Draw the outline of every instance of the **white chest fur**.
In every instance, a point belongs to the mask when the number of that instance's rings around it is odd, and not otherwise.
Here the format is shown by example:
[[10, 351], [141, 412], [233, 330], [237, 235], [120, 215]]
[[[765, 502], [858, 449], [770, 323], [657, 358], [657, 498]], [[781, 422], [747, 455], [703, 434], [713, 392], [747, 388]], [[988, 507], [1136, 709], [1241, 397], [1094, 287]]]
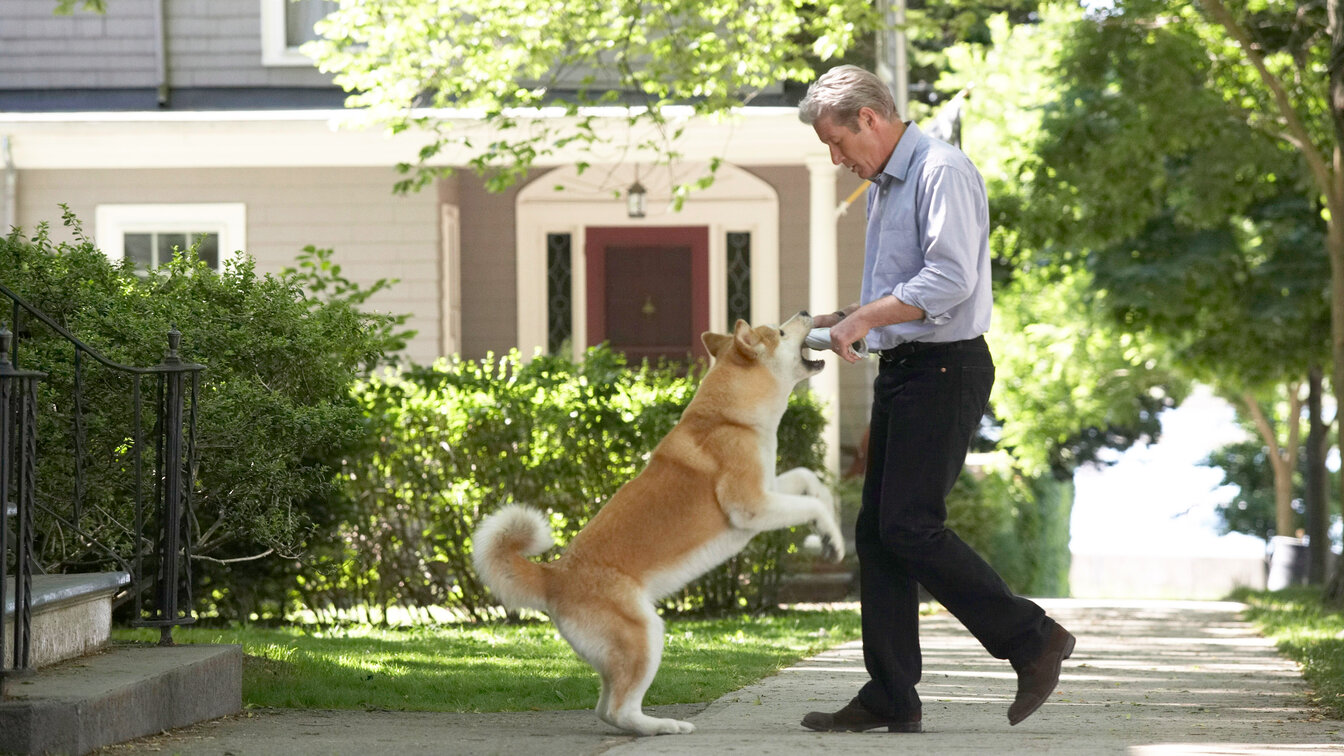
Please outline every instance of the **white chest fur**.
[[733, 528], [729, 528], [716, 537], [689, 552], [676, 564], [666, 569], [650, 574], [646, 589], [651, 600], [656, 600], [671, 594], [740, 551], [752, 537], [752, 532]]

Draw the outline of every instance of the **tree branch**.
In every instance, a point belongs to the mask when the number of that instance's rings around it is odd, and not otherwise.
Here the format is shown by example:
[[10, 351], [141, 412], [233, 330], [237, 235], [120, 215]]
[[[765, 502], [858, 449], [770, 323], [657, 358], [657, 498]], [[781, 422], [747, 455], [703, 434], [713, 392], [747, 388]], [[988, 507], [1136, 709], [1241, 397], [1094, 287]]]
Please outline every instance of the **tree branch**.
[[1269, 457], [1277, 475], [1279, 466], [1282, 461], [1282, 451], [1272, 424], [1263, 409], [1253, 395], [1248, 391], [1243, 393], [1241, 398], [1249, 413], [1263, 441], [1269, 449]]
[[192, 559], [207, 561], [219, 564], [229, 564], [257, 560], [269, 556], [275, 552], [273, 548], [268, 549], [264, 552], [252, 556], [222, 559], [196, 554], [191, 555]]
[[1330, 164], [1321, 151], [1317, 149], [1308, 131], [1298, 115], [1282, 82], [1266, 66], [1263, 55], [1256, 47], [1249, 35], [1236, 21], [1221, 0], [1197, 0], [1214, 20], [1234, 39], [1271, 93], [1289, 131], [1300, 145], [1300, 150], [1318, 184], [1319, 189], [1326, 197], [1333, 211], [1340, 206], [1341, 196]]

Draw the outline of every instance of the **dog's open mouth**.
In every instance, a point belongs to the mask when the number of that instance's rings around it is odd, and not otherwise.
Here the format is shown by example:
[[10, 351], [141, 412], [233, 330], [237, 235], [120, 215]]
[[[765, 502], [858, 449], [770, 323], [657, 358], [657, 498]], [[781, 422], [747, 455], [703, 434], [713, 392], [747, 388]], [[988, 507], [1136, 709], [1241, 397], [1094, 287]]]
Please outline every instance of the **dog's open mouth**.
[[819, 359], [808, 359], [811, 350], [806, 346], [800, 347], [800, 355], [802, 363], [808, 371], [814, 373], [819, 372], [825, 367], [825, 363]]

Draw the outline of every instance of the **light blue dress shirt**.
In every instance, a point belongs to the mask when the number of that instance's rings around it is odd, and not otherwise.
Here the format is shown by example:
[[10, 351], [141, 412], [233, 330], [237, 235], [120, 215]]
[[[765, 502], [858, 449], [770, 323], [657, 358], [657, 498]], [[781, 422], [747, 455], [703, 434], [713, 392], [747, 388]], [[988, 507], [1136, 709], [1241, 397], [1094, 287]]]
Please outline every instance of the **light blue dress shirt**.
[[948, 342], [973, 338], [986, 332], [990, 325], [992, 303], [987, 195], [983, 178], [969, 158], [956, 147], [924, 134], [914, 123], [909, 123], [882, 173], [875, 177], [867, 195], [867, 229], [861, 305], [890, 295], [927, 313], [923, 319], [871, 329], [866, 339], [870, 350], [888, 349], [909, 341]]

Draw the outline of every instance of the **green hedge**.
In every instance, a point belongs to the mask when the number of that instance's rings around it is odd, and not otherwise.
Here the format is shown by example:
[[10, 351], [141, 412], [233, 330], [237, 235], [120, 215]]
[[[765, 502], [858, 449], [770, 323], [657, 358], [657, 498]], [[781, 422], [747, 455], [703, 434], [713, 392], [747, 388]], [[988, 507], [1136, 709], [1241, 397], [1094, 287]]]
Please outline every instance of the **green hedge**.
[[[335, 530], [330, 514], [336, 472], [349, 450], [360, 446], [366, 428], [361, 407], [349, 395], [354, 381], [403, 345], [402, 318], [369, 314], [358, 307], [383, 284], [365, 290], [342, 278], [328, 251], [309, 249], [299, 258], [297, 270], [280, 275], [258, 275], [250, 258], [241, 257], [216, 274], [188, 251], [155, 271], [135, 271], [129, 264], [109, 262], [66, 212], [73, 242], [55, 242], [44, 224], [29, 237], [17, 229], [0, 240], [0, 282], [111, 359], [134, 366], [153, 366], [163, 359], [170, 327], [180, 328], [182, 358], [206, 365], [201, 381], [196, 432], [197, 467], [191, 526], [196, 549], [193, 571], [201, 606], [206, 612], [246, 618], [271, 590], [280, 555], [295, 555]], [[78, 533], [57, 518], [71, 519], [76, 488], [73, 348], [51, 329], [28, 317], [20, 329], [20, 366], [48, 373], [40, 384], [37, 546], [42, 569], [54, 572], [115, 568], [95, 542], [124, 555], [131, 553], [133, 485], [130, 441], [133, 424], [130, 380], [87, 359], [83, 363], [83, 511]], [[152, 406], [153, 382], [145, 382], [145, 405]], [[143, 483], [152, 496], [153, 480]]]
[[[446, 606], [474, 619], [498, 616], [499, 610], [476, 578], [470, 562], [471, 534], [482, 517], [508, 501], [524, 502], [548, 513], [559, 544], [564, 545], [622, 484], [641, 471], [654, 446], [671, 429], [692, 397], [699, 376], [676, 367], [628, 368], [620, 356], [601, 346], [588, 351], [582, 363], [546, 355], [525, 363], [517, 353], [475, 361], [451, 360], [364, 382], [354, 392], [366, 415], [370, 445], [347, 462], [343, 472], [345, 506], [339, 551], [325, 555], [341, 569], [301, 576], [297, 597], [321, 616], [362, 606]], [[706, 612], [759, 608], [773, 603], [778, 589], [780, 559], [795, 548], [796, 534], [776, 533], [758, 536], [744, 552], [667, 602], [671, 609]], [[808, 394], [794, 393], [779, 433], [780, 470], [800, 465], [822, 468], [822, 410]]]
[[1073, 481], [1059, 481], [1051, 476], [1030, 480], [1008, 468], [964, 471], [948, 499], [948, 526], [985, 558], [1016, 593], [1037, 596], [1069, 596], [1070, 538], [1069, 527], [1073, 496]]

